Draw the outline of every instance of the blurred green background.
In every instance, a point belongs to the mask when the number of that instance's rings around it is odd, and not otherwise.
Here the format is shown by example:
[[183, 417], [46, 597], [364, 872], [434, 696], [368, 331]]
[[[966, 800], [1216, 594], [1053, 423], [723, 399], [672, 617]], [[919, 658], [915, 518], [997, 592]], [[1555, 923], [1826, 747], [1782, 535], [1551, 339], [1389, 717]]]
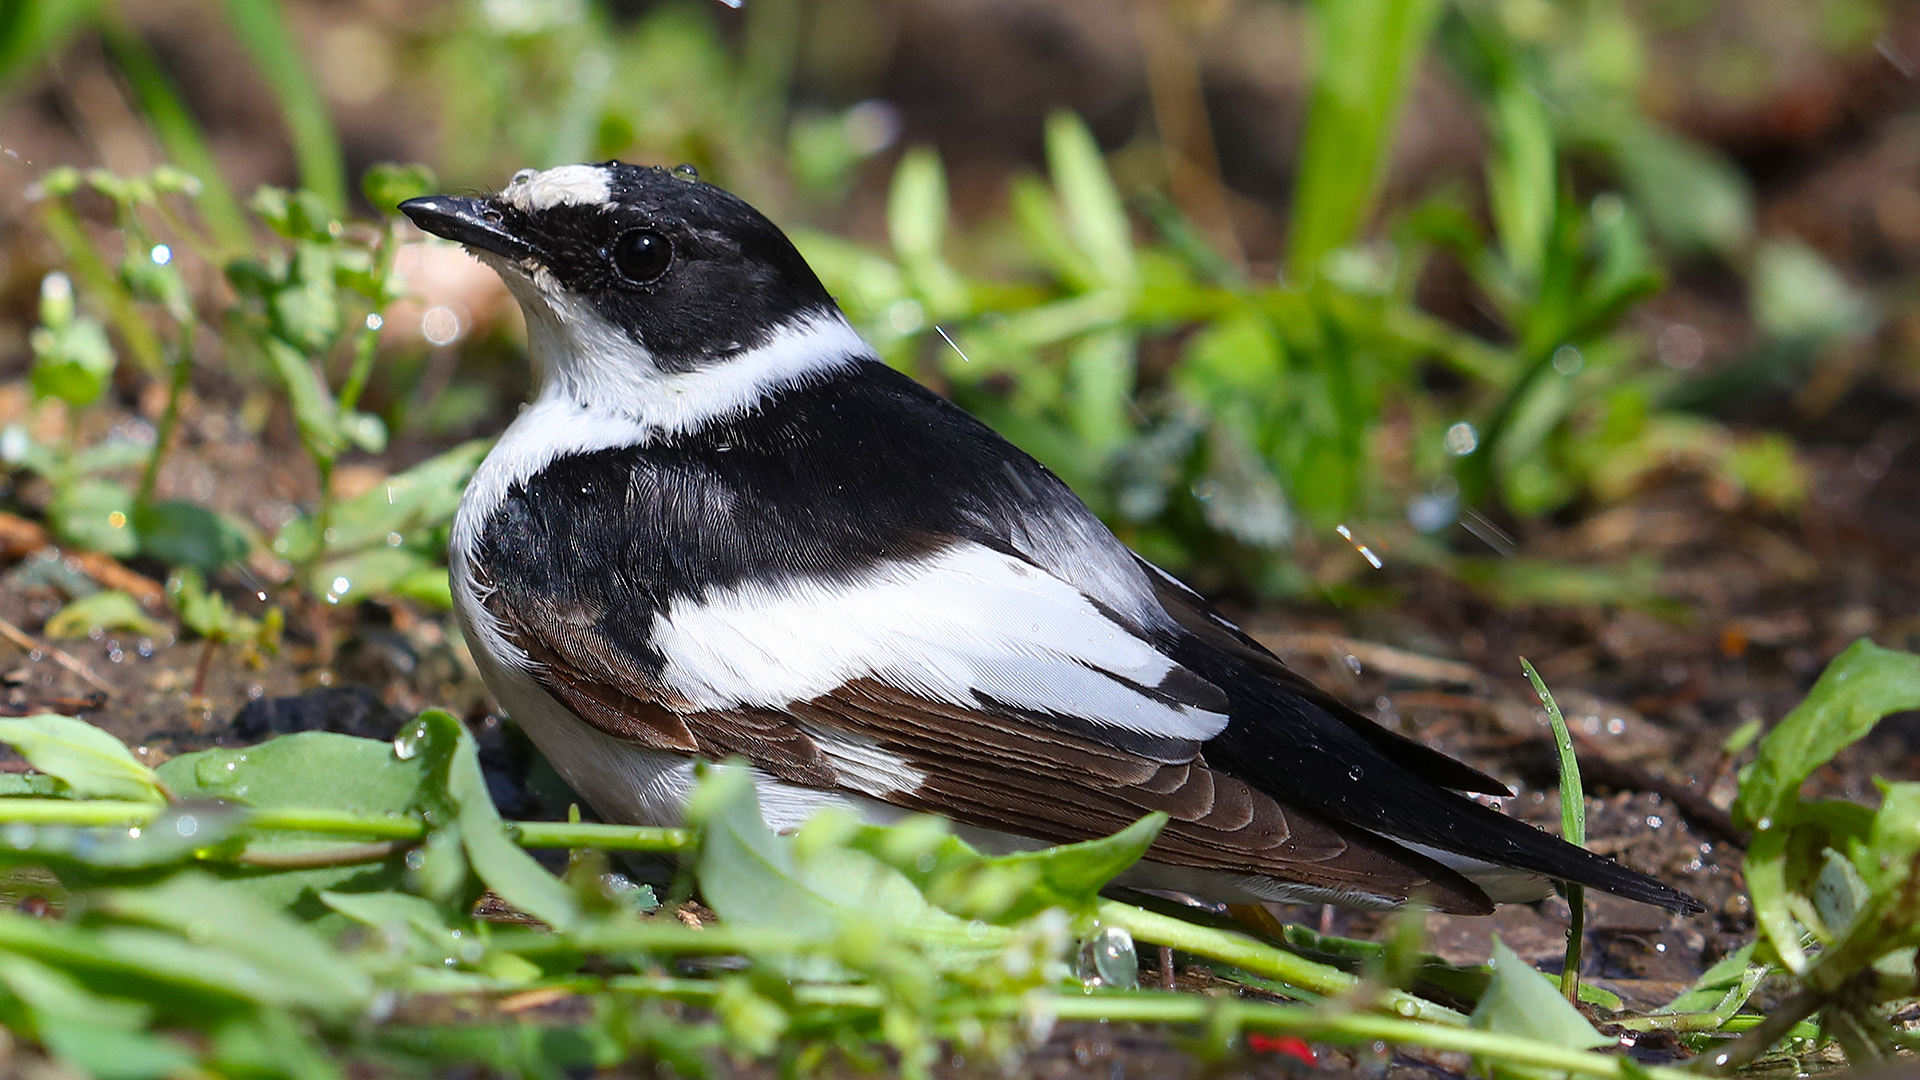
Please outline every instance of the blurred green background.
[[1060, 472], [1140, 551], [1217, 593], [1363, 597], [1378, 563], [1435, 568], [1519, 599], [1620, 599], [1638, 586], [1624, 563], [1597, 577], [1542, 570], [1529, 540], [1656, 489], [1684, 488], [1708, 510], [1791, 516], [1826, 489], [1822, 461], [1850, 472], [1852, 496], [1887, 504], [1888, 543], [1920, 542], [1920, 512], [1900, 509], [1920, 396], [1915, 270], [1920, 264], [1920, 18], [1910, 6], [1861, 0], [1074, 0], [683, 0], [8, 0], [0, 15], [0, 330], [0, 449], [10, 505], [72, 543], [153, 565], [292, 582], [326, 601], [388, 596], [441, 600], [440, 535], [466, 469], [527, 393], [517, 317], [490, 275], [391, 218], [392, 200], [420, 190], [494, 190], [517, 168], [605, 158], [694, 166], [779, 221], [889, 361], [953, 396]]

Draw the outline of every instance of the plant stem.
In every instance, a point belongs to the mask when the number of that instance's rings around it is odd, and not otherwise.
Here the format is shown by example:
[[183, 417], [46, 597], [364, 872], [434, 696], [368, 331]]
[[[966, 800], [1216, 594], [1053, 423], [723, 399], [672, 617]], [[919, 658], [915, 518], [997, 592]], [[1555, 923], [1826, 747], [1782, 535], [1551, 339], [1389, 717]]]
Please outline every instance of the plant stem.
[[[1504, 1065], [1548, 1069], [1575, 1075], [1617, 1080], [1628, 1078], [1628, 1063], [1618, 1057], [1578, 1050], [1527, 1037], [1357, 1012], [1149, 991], [1095, 995], [1044, 993], [1015, 998], [1005, 996], [961, 1001], [955, 1011], [967, 1016], [993, 1015], [1003, 1018], [1040, 1015], [1062, 1020], [1226, 1024], [1230, 1029], [1253, 1028], [1285, 1032], [1311, 1039], [1345, 1045], [1362, 1045], [1376, 1041], [1470, 1054]], [[709, 981], [644, 975], [612, 977], [602, 982], [575, 979], [561, 985], [588, 991], [601, 989], [661, 996], [696, 1002], [712, 1000], [720, 985]], [[792, 988], [797, 1005], [878, 1010], [887, 1002], [881, 989], [875, 986], [802, 984]], [[1667, 1066], [1642, 1066], [1631, 1074], [1661, 1080], [1699, 1080], [1696, 1073]], [[698, 938], [710, 932], [679, 931], [676, 939]]]
[[191, 317], [180, 324], [180, 336], [168, 386], [168, 395], [165, 407], [156, 429], [155, 442], [141, 477], [136, 504], [144, 507], [152, 504], [156, 490], [158, 475], [178, 424], [181, 400], [192, 376], [196, 321]]
[[[1351, 993], [1361, 980], [1352, 975], [1264, 944], [1244, 935], [1202, 926], [1114, 901], [1101, 901], [1096, 914], [1102, 923], [1124, 929], [1138, 940], [1167, 945], [1184, 952], [1224, 962], [1322, 996], [1336, 996]], [[1401, 1016], [1442, 1024], [1464, 1025], [1466, 1018], [1460, 1013], [1398, 990], [1386, 990], [1380, 995], [1379, 1005]]]
[[509, 833], [521, 846], [533, 848], [588, 848], [656, 852], [672, 852], [686, 849], [692, 845], [692, 834], [687, 830], [598, 823], [538, 822], [508, 822]]
[[380, 294], [373, 301], [374, 305], [357, 336], [353, 365], [336, 400], [336, 416], [343, 419], [357, 407], [357, 403], [369, 379], [376, 354], [383, 317], [384, 284], [391, 273], [399, 245], [392, 218], [388, 219], [376, 260], [373, 279]]
[[[323, 808], [270, 807], [252, 810], [246, 828], [262, 832], [308, 832], [373, 841], [405, 841], [423, 839], [428, 829], [418, 817], [355, 813]], [[686, 830], [591, 823], [537, 822], [506, 822], [509, 833], [521, 846], [533, 848], [593, 847], [608, 850], [671, 852], [682, 850], [691, 845], [691, 835]], [[79, 800], [0, 796], [0, 823], [102, 827], [146, 825], [168, 809], [165, 804], [122, 800]]]

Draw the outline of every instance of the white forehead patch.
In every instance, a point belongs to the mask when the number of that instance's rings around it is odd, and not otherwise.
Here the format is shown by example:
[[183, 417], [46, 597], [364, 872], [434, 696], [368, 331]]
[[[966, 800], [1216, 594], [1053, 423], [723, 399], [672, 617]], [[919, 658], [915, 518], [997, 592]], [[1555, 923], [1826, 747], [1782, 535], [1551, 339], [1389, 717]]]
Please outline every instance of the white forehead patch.
[[560, 205], [598, 205], [608, 203], [611, 195], [610, 178], [604, 166], [579, 164], [556, 167], [544, 171], [522, 170], [498, 196], [501, 200], [525, 212], [543, 211]]

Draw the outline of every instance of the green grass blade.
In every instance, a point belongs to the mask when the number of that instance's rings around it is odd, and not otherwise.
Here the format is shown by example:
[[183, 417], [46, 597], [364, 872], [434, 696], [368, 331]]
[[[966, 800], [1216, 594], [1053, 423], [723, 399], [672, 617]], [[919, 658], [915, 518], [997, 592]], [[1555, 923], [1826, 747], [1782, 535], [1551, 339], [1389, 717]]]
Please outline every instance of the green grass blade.
[[[1584, 847], [1586, 834], [1584, 792], [1570, 731], [1558, 706], [1544, 682], [1529, 661], [1522, 657], [1522, 667], [1549, 718], [1558, 751], [1563, 837], [1568, 843]], [[1568, 938], [1562, 976], [1562, 989], [1569, 1002], [1578, 1002], [1580, 962], [1584, 933], [1584, 887], [1569, 881], [1565, 886], [1570, 912]]]
[[1399, 111], [1442, 8], [1439, 0], [1318, 0], [1312, 5], [1316, 28], [1315, 74], [1295, 190], [1287, 273], [1297, 281], [1309, 278], [1326, 254], [1351, 242], [1373, 209], [1379, 177]]
[[4, 95], [25, 73], [62, 50], [73, 37], [94, 20], [100, 0], [8, 0], [0, 5], [0, 95]]
[[244, 214], [212, 155], [199, 124], [187, 109], [175, 85], [160, 66], [144, 38], [117, 18], [102, 19], [100, 30], [107, 49], [127, 79], [138, 104], [173, 163], [196, 177], [202, 185], [197, 204], [214, 236], [223, 247], [234, 250], [246, 249], [251, 239]]
[[282, 13], [279, 0], [226, 0], [229, 28], [253, 58], [278, 99], [298, 163], [301, 186], [315, 193], [333, 216], [345, 214], [347, 195], [344, 160], [332, 118], [305, 64]]

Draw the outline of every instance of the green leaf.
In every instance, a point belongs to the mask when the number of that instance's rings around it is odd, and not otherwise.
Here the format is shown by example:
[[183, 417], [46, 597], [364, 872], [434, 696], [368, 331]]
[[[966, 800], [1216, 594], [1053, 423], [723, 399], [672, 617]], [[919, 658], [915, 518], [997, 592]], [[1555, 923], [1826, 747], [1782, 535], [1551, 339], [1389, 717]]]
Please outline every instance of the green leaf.
[[[846, 847], [838, 841], [851, 832], [828, 822], [824, 832], [815, 828], [805, 843], [772, 833], [764, 823], [750, 772], [741, 767], [711, 767], [688, 805], [687, 820], [700, 829], [700, 848], [694, 864], [703, 896], [725, 920], [744, 926], [777, 927], [824, 946], [851, 938], [884, 952], [881, 941], [907, 945], [943, 963], [967, 964], [983, 957], [1007, 941], [1007, 931], [974, 925], [933, 905], [901, 874], [863, 851]], [[828, 970], [816, 966], [791, 969], [824, 976]]]
[[1689, 988], [1666, 1005], [1653, 1011], [1657, 1014], [1680, 1013], [1708, 1013], [1717, 1017], [1722, 1023], [1736, 1013], [1752, 995], [1771, 967], [1753, 962], [1755, 942], [1750, 941], [1703, 972]]
[[138, 551], [138, 536], [133, 524], [134, 497], [126, 487], [117, 483], [88, 479], [71, 483], [59, 489], [47, 506], [47, 521], [57, 538], [75, 546], [120, 558], [130, 557]]
[[411, 943], [409, 951], [437, 965], [449, 958], [457, 959], [461, 957], [463, 940], [438, 906], [424, 897], [395, 891], [359, 893], [322, 892], [319, 899], [328, 907], [367, 927], [387, 933], [399, 932]]
[[1110, 837], [987, 858], [950, 833], [950, 824], [939, 818], [914, 819], [892, 826], [861, 826], [847, 836], [846, 845], [878, 858], [911, 880], [934, 904], [958, 916], [1005, 925], [1054, 906], [1076, 914], [1091, 913], [1100, 900], [1099, 891], [1140, 859], [1165, 826], [1167, 816], [1156, 812]]
[[1884, 715], [1920, 708], [1920, 655], [1885, 649], [1864, 638], [1852, 645], [1830, 664], [1803, 701], [1760, 741], [1757, 760], [1741, 770], [1739, 792], [1732, 810], [1741, 826], [1765, 829], [1786, 821], [1795, 804], [1800, 786], [1815, 771], [1847, 746], [1865, 736]]
[[1607, 149], [1618, 164], [1625, 187], [1662, 241], [1684, 253], [1712, 252], [1724, 257], [1736, 257], [1750, 244], [1754, 229], [1753, 193], [1740, 169], [1717, 151], [1662, 129], [1634, 112], [1619, 110], [1603, 114], [1602, 122], [1590, 126], [1587, 136]]
[[166, 793], [155, 773], [137, 759], [120, 740], [93, 725], [74, 718], [52, 714], [41, 714], [17, 719], [0, 719], [0, 740], [14, 747], [34, 769], [60, 780], [72, 797], [120, 799], [156, 802], [166, 801]]
[[0, 773], [0, 797], [62, 797], [61, 783], [51, 777], [36, 773], [7, 773]]
[[1131, 332], [1116, 329], [1090, 334], [1073, 344], [1068, 353], [1069, 394], [1068, 407], [1076, 431], [1090, 452], [1103, 455], [1121, 446], [1135, 430], [1130, 412], [1135, 381], [1135, 342]]
[[186, 1072], [195, 1064], [192, 1055], [175, 1043], [146, 1031], [151, 1010], [135, 1002], [95, 995], [64, 971], [24, 956], [0, 953], [0, 984], [24, 1005], [30, 1021], [23, 1027], [58, 1061], [81, 1074], [104, 1080], [150, 1080]]
[[56, 398], [76, 408], [84, 408], [99, 399], [110, 381], [115, 364], [115, 357], [103, 326], [91, 320], [78, 318], [58, 328], [44, 326], [34, 329], [29, 337], [35, 360], [29, 377], [35, 396]]
[[198, 952], [227, 956], [247, 969], [246, 990], [258, 1000], [283, 1005], [296, 1005], [335, 1015], [346, 1015], [364, 1006], [372, 992], [371, 981], [309, 930], [255, 899], [206, 875], [189, 873], [148, 888], [113, 890], [94, 900], [95, 909], [119, 919], [167, 929], [192, 942]]
[[362, 190], [369, 203], [383, 216], [396, 215], [398, 204], [412, 198], [433, 194], [440, 188], [432, 168], [420, 163], [401, 164], [382, 162], [369, 167], [363, 177]]
[[1552, 121], [1543, 100], [1525, 80], [1513, 76], [1502, 80], [1491, 103], [1498, 150], [1488, 165], [1489, 198], [1504, 255], [1515, 277], [1529, 289], [1538, 287], [1546, 261], [1559, 199], [1556, 150]]
[[1857, 857], [1855, 865], [1877, 897], [1894, 897], [1914, 871], [1916, 857], [1920, 855], [1920, 783], [1902, 782], [1885, 784], [1880, 808], [1875, 814], [1864, 859]]
[[1296, 180], [1286, 272], [1296, 281], [1310, 280], [1328, 254], [1353, 242], [1372, 212], [1380, 174], [1402, 104], [1442, 8], [1438, 0], [1318, 0], [1309, 7], [1314, 17], [1314, 76]]
[[1067, 230], [1077, 248], [1086, 256], [1096, 274], [1109, 288], [1132, 289], [1137, 283], [1131, 225], [1095, 139], [1082, 120], [1073, 113], [1061, 111], [1049, 116], [1045, 132], [1049, 171], [1066, 218]]
[[[417, 753], [402, 758], [391, 743], [324, 732], [303, 732], [245, 748], [221, 748], [180, 755], [159, 766], [158, 776], [182, 799], [221, 799], [260, 809], [325, 807], [361, 814], [410, 815], [420, 807], [433, 783], [427, 764]], [[247, 890], [269, 904], [288, 909], [305, 920], [326, 916], [333, 910], [319, 900], [320, 892], [377, 892], [398, 888], [406, 876], [403, 853], [379, 862], [269, 873], [239, 867], [222, 873], [244, 883]], [[286, 856], [311, 855], [341, 846], [339, 837], [278, 830], [258, 834], [250, 840], [249, 851]]]
[[310, 354], [324, 350], [340, 328], [342, 316], [336, 292], [334, 273], [335, 253], [329, 244], [308, 240], [296, 244], [285, 282], [269, 295], [269, 314], [274, 335], [295, 348]]
[[181, 566], [169, 577], [166, 588], [170, 600], [184, 625], [202, 638], [215, 641], [228, 642], [250, 638], [259, 632], [259, 622], [235, 612], [220, 593], [208, 589], [200, 572], [191, 566]]
[[[1471, 1027], [1538, 1040], [1566, 1048], [1587, 1049], [1613, 1045], [1614, 1041], [1599, 1033], [1562, 995], [1559, 988], [1520, 958], [1496, 936], [1493, 940], [1492, 977], [1471, 1018]], [[1497, 1076], [1532, 1077], [1552, 1075], [1545, 1071], [1515, 1068], [1485, 1057], [1480, 1062]]]
[[315, 569], [311, 580], [305, 583], [309, 590], [331, 603], [351, 604], [370, 597], [394, 595], [401, 583], [420, 573], [438, 571], [444, 578], [445, 572], [434, 561], [414, 550], [398, 547], [379, 547], [325, 562]]
[[396, 747], [414, 740], [422, 757], [431, 762], [456, 815], [459, 837], [475, 875], [506, 902], [564, 932], [578, 922], [578, 910], [570, 891], [510, 838], [487, 789], [474, 740], [464, 725], [444, 710], [426, 710], [395, 739]]
[[130, 594], [119, 590], [102, 590], [73, 601], [48, 618], [43, 628], [45, 637], [56, 639], [88, 638], [95, 629], [105, 632], [124, 631], [151, 637], [159, 636], [165, 628], [147, 614]]
[[906, 152], [895, 172], [888, 201], [888, 228], [892, 245], [903, 262], [939, 258], [948, 222], [949, 210], [946, 178], [938, 154], [929, 148], [918, 147]]
[[938, 156], [932, 149], [916, 148], [905, 155], [896, 171], [889, 196], [888, 219], [890, 238], [913, 289], [926, 303], [936, 320], [963, 312], [967, 304], [966, 288], [944, 259], [941, 250], [950, 214], [946, 178]]
[[262, 344], [266, 354], [287, 393], [303, 443], [316, 456], [330, 459], [344, 449], [344, 438], [336, 426], [336, 410], [332, 394], [302, 352], [278, 338], [269, 338]]
[[[392, 475], [363, 494], [335, 506], [329, 522], [333, 532], [328, 551], [343, 554], [365, 548], [389, 545], [393, 536], [404, 537], [420, 529], [434, 527], [450, 521], [469, 477], [490, 448], [487, 440], [474, 440], [456, 447], [399, 474]], [[311, 518], [299, 518], [285, 526], [273, 541], [273, 552], [296, 563], [311, 556], [317, 538]]]
[[1770, 240], [1761, 244], [1755, 259], [1752, 286], [1752, 304], [1756, 320], [1762, 330], [1778, 339], [1822, 341], [1839, 336], [1858, 336], [1871, 331], [1877, 321], [1869, 301], [1822, 256], [1805, 243], [1795, 240]]
[[136, 506], [133, 517], [141, 552], [169, 566], [190, 566], [209, 573], [245, 559], [251, 546], [247, 534], [238, 524], [206, 507], [182, 500], [167, 500], [144, 506]]

